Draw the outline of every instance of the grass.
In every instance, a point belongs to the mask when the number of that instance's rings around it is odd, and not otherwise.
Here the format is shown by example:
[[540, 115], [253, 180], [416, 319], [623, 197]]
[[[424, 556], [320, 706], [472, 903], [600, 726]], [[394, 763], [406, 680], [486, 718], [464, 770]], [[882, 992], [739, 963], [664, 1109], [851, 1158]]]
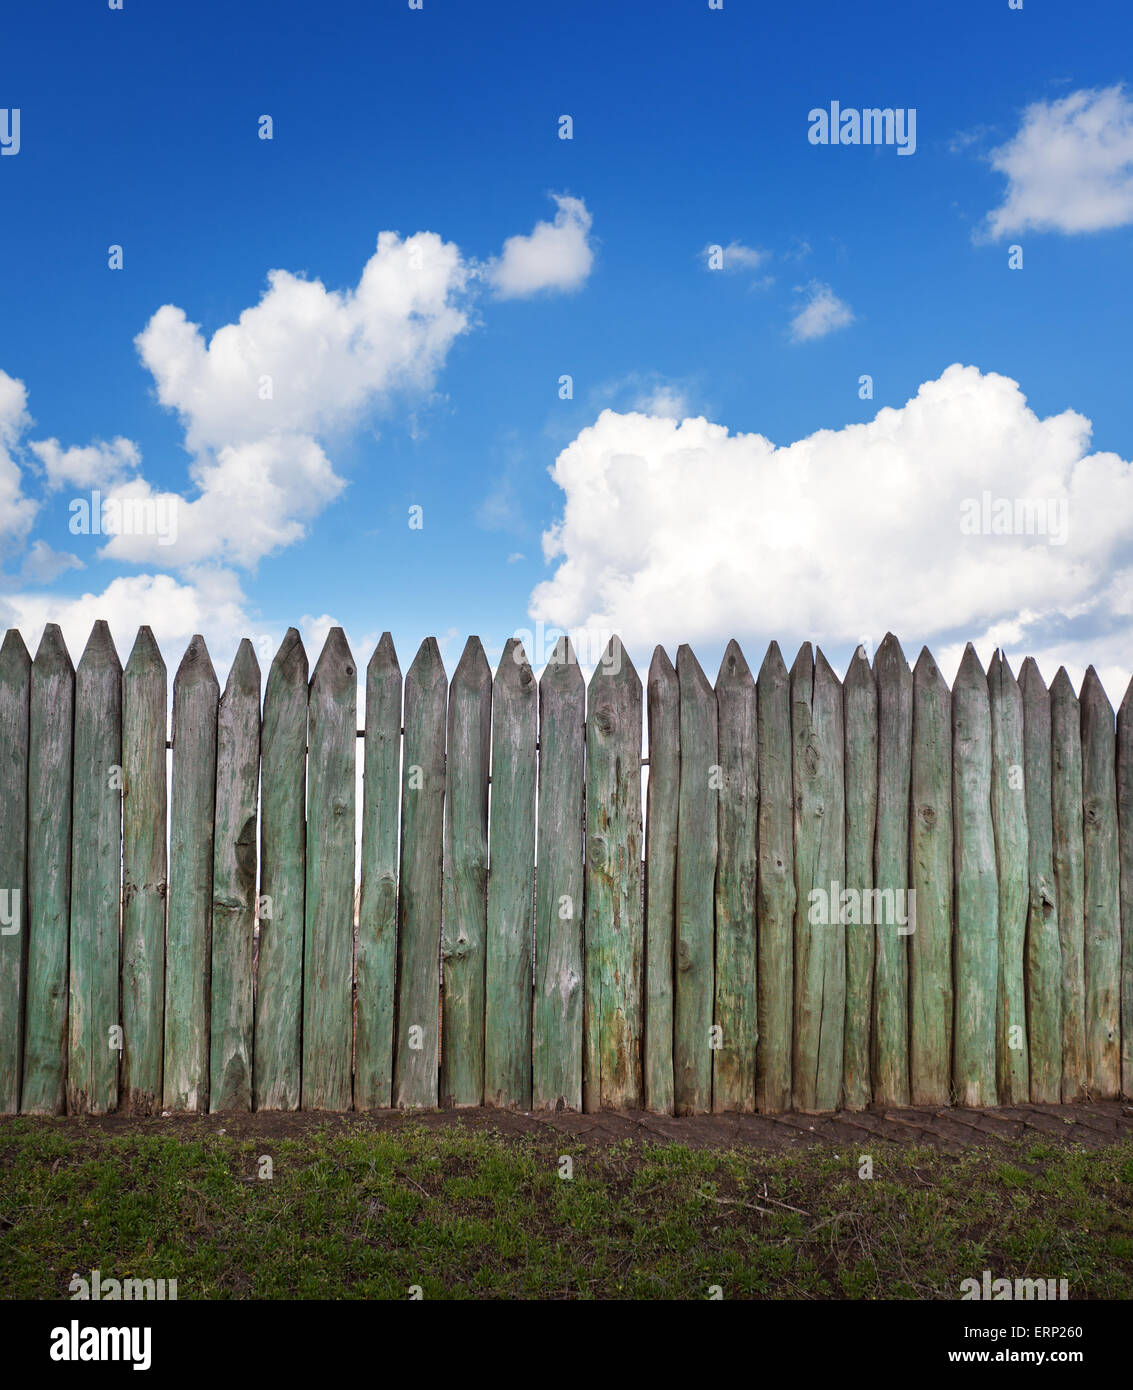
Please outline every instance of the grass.
[[[957, 1298], [960, 1281], [990, 1268], [994, 1277], [1068, 1278], [1070, 1297], [1133, 1298], [1133, 1140], [1090, 1151], [1031, 1142], [951, 1155], [929, 1149], [874, 1146], [872, 1179], [858, 1178], [859, 1153], [821, 1146], [787, 1154], [699, 1149], [625, 1141], [603, 1149], [579, 1141], [407, 1124], [395, 1132], [329, 1123], [299, 1139], [203, 1134], [189, 1138], [145, 1128], [112, 1134], [47, 1120], [17, 1119], [0, 1126], [0, 1293], [9, 1298], [65, 1298], [71, 1275], [178, 1279], [178, 1298], [406, 1298], [412, 1285], [434, 1298], [606, 1299], [705, 1298], [718, 1285], [726, 1298]], [[272, 1178], [258, 1177], [261, 1154], [271, 1157]], [[573, 1178], [560, 1177], [562, 1156], [573, 1161]]]

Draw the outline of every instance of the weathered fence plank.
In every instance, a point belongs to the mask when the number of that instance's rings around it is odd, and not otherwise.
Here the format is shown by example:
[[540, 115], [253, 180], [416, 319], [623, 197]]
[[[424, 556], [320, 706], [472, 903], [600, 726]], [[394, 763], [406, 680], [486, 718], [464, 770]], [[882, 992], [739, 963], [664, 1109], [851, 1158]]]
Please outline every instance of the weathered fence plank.
[[388, 1108], [392, 1104], [394, 1023], [396, 996], [396, 960], [399, 794], [401, 756], [402, 676], [391, 635], [383, 633], [367, 667], [361, 868], [357, 954], [354, 1104], [357, 1110]]
[[1024, 730], [1024, 779], [1028, 833], [1028, 905], [1026, 935], [1026, 990], [1030, 1051], [1030, 1101], [1037, 1103], [1058, 1103], [1061, 1091], [1061, 956], [1054, 871], [1051, 784], [1051, 719], [1049, 694], [1034, 659], [1028, 658], [1021, 667], [1019, 681], [1023, 702]]
[[395, 1046], [395, 1103], [402, 1107], [437, 1106], [440, 1014], [440, 955], [447, 679], [436, 638], [424, 640], [405, 678], [405, 738], [402, 781], [401, 868], [399, 896], [397, 1036]]
[[265, 689], [261, 738], [261, 865], [254, 1049], [254, 1092], [256, 1109], [298, 1109], [300, 1101], [303, 944], [305, 909], [306, 855], [306, 758], [308, 699], [308, 659], [298, 631], [289, 627], [271, 665]]
[[493, 685], [491, 836], [491, 867], [488, 890], [484, 1049], [484, 1092], [486, 1104], [531, 1109], [532, 997], [534, 879], [538, 716], [538, 687], [520, 641], [513, 637], [506, 642]]
[[1116, 725], [1116, 771], [1119, 820], [1119, 869], [1122, 922], [1121, 981], [1120, 986], [1122, 1095], [1133, 1098], [1133, 681], [1131, 681], [1118, 711]]
[[303, 988], [302, 1104], [305, 1108], [349, 1111], [352, 1101], [352, 1055], [357, 667], [341, 626], [330, 629], [310, 682], [308, 714], [308, 780]]
[[[863, 647], [858, 647], [849, 665], [843, 687], [845, 742], [846, 857], [846, 890], [872, 903], [874, 845], [876, 832], [878, 756], [877, 695], [876, 680]], [[874, 928], [861, 923], [846, 930], [846, 1011], [844, 1053], [843, 1103], [847, 1109], [864, 1110], [872, 1100], [870, 1057], [875, 948]]]
[[845, 874], [844, 753], [843, 696], [841, 686], [822, 653], [812, 656], [810, 644], [803, 644], [791, 672], [791, 700], [795, 825], [794, 829], [796, 890], [793, 1076], [795, 1107], [806, 1112], [836, 1109], [841, 1099], [845, 1013], [845, 934], [842, 894]]
[[98, 620], [94, 627], [76, 671], [75, 698], [72, 869], [69, 957], [69, 1051], [67, 1069], [67, 1105], [69, 1114], [106, 1113], [117, 1107], [120, 1046], [119, 993], [119, 918], [121, 901], [122, 747], [121, 665], [106, 621]]
[[440, 1075], [440, 1101], [446, 1107], [482, 1105], [484, 1097], [485, 1008], [489, 847], [489, 778], [492, 730], [492, 674], [479, 637], [469, 637], [451, 682], [448, 696], [444, 850], [444, 903], [441, 954], [443, 976]]
[[260, 670], [251, 642], [246, 637], [240, 644], [219, 703], [213, 882], [210, 1087], [210, 1110], [251, 1109], [252, 1099], [254, 959], [257, 878], [256, 871], [260, 742]]
[[1116, 1099], [1121, 1088], [1120, 1007], [1121, 942], [1114, 712], [1093, 666], [1088, 667], [1080, 693], [1082, 729], [1084, 890], [1084, 946], [1087, 1084], [1094, 1099]]
[[673, 1042], [674, 944], [676, 937], [676, 876], [680, 764], [680, 715], [678, 675], [662, 645], [655, 648], [647, 679], [649, 758], [646, 829], [646, 916], [644, 1076], [646, 1108], [659, 1113], [672, 1113], [674, 1106]]
[[676, 890], [677, 935], [675, 961], [674, 1022], [674, 1090], [676, 1114], [708, 1113], [712, 1107], [712, 1036], [714, 992], [714, 880], [717, 857], [717, 814], [720, 780], [716, 698], [690, 646], [682, 645], [677, 654], [681, 747]]
[[27, 920], [27, 845], [31, 659], [18, 629], [9, 629], [0, 648], [0, 1002], [0, 1113], [14, 1114], [18, 1111], [22, 1065], [28, 935]]
[[795, 891], [792, 751], [789, 677], [777, 644], [772, 642], [765, 656], [757, 681], [759, 837], [757, 1008], [760, 1032], [757, 1048], [757, 1109], [765, 1114], [790, 1110], [792, 1099], [793, 995]]
[[953, 842], [951, 693], [928, 649], [924, 647], [914, 668], [910, 832], [910, 879], [915, 898], [915, 929], [909, 937], [909, 1083], [911, 1104], [918, 1106], [946, 1106], [951, 1095], [953, 1001], [952, 954], [954, 846]]
[[145, 1115], [160, 1109], [162, 1090], [163, 1014], [165, 971], [165, 919], [167, 876], [166, 830], [167, 826], [167, 670], [149, 626], [140, 627], [122, 678], [123, 855], [121, 996], [123, 1035], [121, 1086], [122, 1106], [132, 1114]]
[[74, 698], [75, 673], [58, 625], [47, 623], [32, 665], [29, 704], [27, 988], [21, 1109], [25, 1113], [63, 1113], [65, 1106], [68, 994], [68, 943], [70, 912]]
[[209, 1079], [212, 872], [219, 686], [203, 637], [194, 634], [174, 678], [172, 723], [173, 763], [170, 811], [170, 866], [168, 899], [163, 1079], [163, 1105], [170, 1110], [207, 1110]]
[[714, 1021], [721, 1031], [718, 1049], [713, 1052], [712, 1101], [714, 1111], [754, 1111], [757, 1036], [757, 948], [756, 915], [758, 806], [757, 696], [754, 678], [739, 645], [732, 640], [725, 651], [715, 686], [719, 743], [718, 854], [715, 901], [716, 923], [716, 987]]
[[582, 1109], [583, 897], [583, 827], [585, 683], [569, 638], [560, 637], [540, 680], [535, 972], [532, 1051], [534, 1108], [551, 1110]]
[[958, 1104], [977, 1107], [996, 1104], [996, 1019], [998, 960], [998, 889], [991, 808], [991, 716], [987, 680], [973, 646], [968, 643], [952, 691], [953, 791], [956, 881], [954, 968], [955, 1017], [954, 1024], [954, 1091]]
[[612, 637], [589, 683], [586, 731], [586, 866], [583, 1108], [590, 1112], [604, 1108], [639, 1109], [642, 1099], [642, 981], [643, 931], [641, 881], [641, 800], [642, 684], [618, 637]]
[[871, 1067], [875, 1102], [880, 1105], [907, 1105], [909, 1101], [908, 1040], [908, 936], [911, 923], [901, 921], [898, 903], [907, 903], [910, 886], [909, 841], [912, 723], [912, 675], [897, 638], [889, 632], [879, 647], [874, 661], [878, 690], [878, 728], [879, 750], [877, 833], [874, 876], [877, 903], [882, 920], [875, 922], [875, 989]]
[[1029, 900], [1028, 881], [1028, 832], [1023, 777], [1024, 765], [1023, 703], [1020, 688], [1003, 654], [997, 648], [988, 669], [992, 748], [991, 789], [993, 830], [996, 855], [999, 910], [996, 1056], [998, 1100], [1003, 1105], [1025, 1104], [1030, 1098], [1029, 1051], [1025, 986], [1025, 940]]
[[1084, 940], [1084, 850], [1083, 843], [1081, 711], [1064, 667], [1060, 668], [1051, 684], [1052, 805], [1054, 862], [1062, 969], [1062, 1101], [1084, 1099], [1087, 1087]]

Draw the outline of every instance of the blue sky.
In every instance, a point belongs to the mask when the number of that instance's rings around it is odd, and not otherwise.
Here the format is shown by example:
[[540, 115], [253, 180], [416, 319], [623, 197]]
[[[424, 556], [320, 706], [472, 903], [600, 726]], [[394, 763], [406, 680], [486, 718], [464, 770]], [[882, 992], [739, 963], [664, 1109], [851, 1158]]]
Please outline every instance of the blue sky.
[[[44, 621], [61, 621], [76, 657], [94, 616], [109, 617], [124, 660], [138, 621], [152, 624], [171, 667], [196, 629], [224, 668], [241, 634], [255, 638], [263, 664], [288, 624], [302, 627], [313, 657], [329, 623], [343, 624], [363, 664], [382, 629], [393, 631], [404, 669], [422, 636], [441, 637], [450, 668], [473, 631], [495, 656], [513, 631], [560, 625], [595, 643], [616, 627], [643, 673], [654, 642], [691, 641], [711, 673], [733, 634], [756, 666], [770, 636], [788, 653], [813, 637], [841, 670], [856, 644], [896, 630], [911, 658], [927, 640], [950, 676], [965, 638], [1078, 675], [1093, 660], [1116, 701], [1130, 672], [1133, 390], [1128, 338], [1133, 286], [1133, 91], [1125, 87], [1133, 19], [1112, 4], [955, 3], [940, 12], [899, 3], [809, 7], [697, 2], [536, 5], [521, 0], [239, 4], [67, 3], [9, 13], [0, 58], [0, 109], [20, 111], [18, 154], [0, 158], [0, 618], [35, 644]], [[72, 505], [99, 496], [180, 498], [177, 541], [72, 533]], [[811, 144], [809, 113], [836, 100], [844, 108], [916, 109], [916, 147]], [[1066, 537], [961, 529], [962, 505], [984, 491], [1066, 522]], [[374, 294], [354, 294], [369, 262]], [[270, 375], [272, 399], [248, 387]]]

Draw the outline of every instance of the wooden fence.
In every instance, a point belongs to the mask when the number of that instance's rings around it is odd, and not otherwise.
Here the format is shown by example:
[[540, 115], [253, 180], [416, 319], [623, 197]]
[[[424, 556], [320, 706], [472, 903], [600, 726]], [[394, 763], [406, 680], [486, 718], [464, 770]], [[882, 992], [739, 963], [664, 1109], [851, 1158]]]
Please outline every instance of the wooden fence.
[[203, 638], [194, 636], [177, 672], [167, 741], [167, 672], [149, 628], [142, 628], [123, 672], [106, 624], [97, 623], [76, 670], [56, 626], [48, 625], [33, 662], [16, 630], [0, 648], [0, 1112], [501, 1106], [701, 1112], [1049, 1102], [1133, 1092], [1133, 685], [1116, 718], [1092, 667], [1077, 698], [1063, 670], [1048, 689], [1031, 659], [1016, 678], [998, 652], [986, 673], [969, 645], [951, 692], [927, 649], [911, 671], [895, 637], [885, 638], [872, 667], [859, 649], [841, 683], [821, 653], [804, 644], [789, 672], [773, 643], [756, 677], [732, 641], [713, 688], [687, 645], [673, 663], [658, 646], [646, 680], [649, 773], [642, 844], [642, 682], [616, 637], [587, 685], [564, 638], [538, 681], [515, 640], [492, 675], [479, 639], [470, 638], [450, 683], [435, 639], [425, 640], [404, 680], [387, 633], [366, 668], [360, 884], [355, 885], [358, 670], [341, 629], [331, 631], [312, 675], [299, 633], [290, 629], [270, 668], [261, 711], [259, 670], [251, 643], [242, 642], [222, 695]]

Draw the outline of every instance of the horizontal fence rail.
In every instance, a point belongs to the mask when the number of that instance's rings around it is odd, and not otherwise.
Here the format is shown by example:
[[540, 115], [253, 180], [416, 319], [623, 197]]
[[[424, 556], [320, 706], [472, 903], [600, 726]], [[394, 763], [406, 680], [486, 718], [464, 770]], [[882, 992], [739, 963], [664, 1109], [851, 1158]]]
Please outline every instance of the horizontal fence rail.
[[[514, 638], [493, 673], [478, 637], [470, 638], [450, 682], [435, 638], [425, 640], [404, 678], [388, 633], [361, 676], [341, 628], [331, 630], [312, 673], [298, 631], [288, 630], [263, 686], [251, 642], [242, 642], [221, 691], [203, 637], [193, 637], [175, 676], [167, 732], [167, 670], [149, 628], [142, 628], [123, 670], [106, 622], [97, 622], [76, 668], [56, 625], [47, 625], [34, 660], [15, 629], [0, 646], [0, 1113], [74, 1113], [477, 1106], [688, 1113], [1065, 1102], [1133, 1094], [1133, 683], [1116, 716], [1092, 666], [1076, 695], [1063, 668], [1048, 689], [1031, 658], [1016, 677], [999, 651], [985, 672], [970, 644], [950, 690], [927, 648], [912, 669], [892, 634], [871, 663], [860, 648], [840, 681], [821, 651], [804, 644], [789, 670], [774, 642], [755, 673], [733, 640], [713, 685], [689, 647], [655, 651], [644, 686], [616, 636], [587, 683], [564, 636], [538, 679]], [[365, 729], [357, 729], [358, 681], [365, 680]]]

